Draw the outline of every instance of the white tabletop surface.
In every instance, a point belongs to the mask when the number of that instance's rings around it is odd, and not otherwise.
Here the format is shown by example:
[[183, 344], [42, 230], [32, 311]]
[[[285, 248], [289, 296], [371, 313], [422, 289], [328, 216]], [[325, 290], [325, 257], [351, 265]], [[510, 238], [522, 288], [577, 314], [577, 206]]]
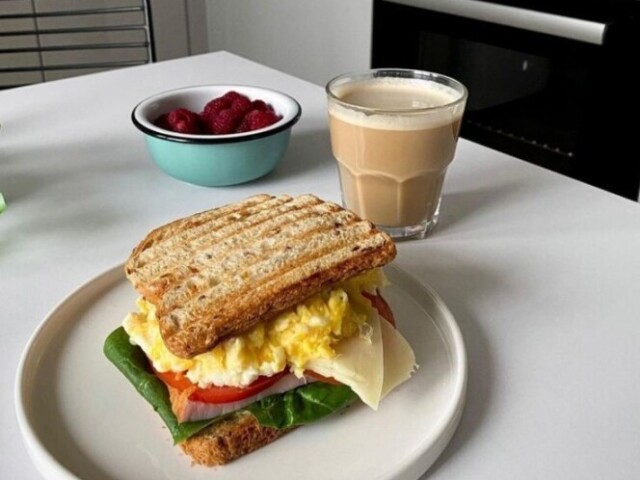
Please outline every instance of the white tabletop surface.
[[[430, 239], [400, 244], [397, 264], [437, 290], [456, 316], [466, 341], [469, 358], [468, 399], [462, 422], [450, 445], [424, 479], [640, 479], [640, 229], [639, 205], [462, 139], [446, 181], [440, 225]], [[153, 227], [180, 216], [233, 201], [255, 193], [311, 193], [339, 201], [339, 187], [328, 138], [323, 88], [223, 52], [0, 92], [0, 186], [9, 206], [0, 219], [0, 349], [5, 365], [0, 372], [0, 474], [3, 479], [40, 479], [23, 446], [14, 415], [13, 384], [19, 357], [33, 330], [60, 299], [92, 276], [124, 260], [135, 243]], [[212, 190], [178, 182], [158, 171], [149, 160], [142, 137], [129, 120], [131, 109], [140, 99], [162, 90], [207, 83], [248, 83], [284, 90], [298, 99], [304, 110], [283, 163], [270, 176], [246, 185]]]

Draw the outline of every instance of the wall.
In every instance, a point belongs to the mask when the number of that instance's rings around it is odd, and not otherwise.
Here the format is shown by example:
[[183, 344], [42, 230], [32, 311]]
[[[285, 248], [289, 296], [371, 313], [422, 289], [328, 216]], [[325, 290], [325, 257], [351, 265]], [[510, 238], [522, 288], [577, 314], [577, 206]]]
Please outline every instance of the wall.
[[370, 64], [372, 9], [372, 0], [207, 0], [206, 5], [210, 51], [226, 50], [321, 85], [334, 76], [347, 71], [367, 69]]
[[151, 8], [154, 30], [156, 57], [159, 61], [208, 52], [208, 44], [205, 5], [207, 0], [151, 0]]

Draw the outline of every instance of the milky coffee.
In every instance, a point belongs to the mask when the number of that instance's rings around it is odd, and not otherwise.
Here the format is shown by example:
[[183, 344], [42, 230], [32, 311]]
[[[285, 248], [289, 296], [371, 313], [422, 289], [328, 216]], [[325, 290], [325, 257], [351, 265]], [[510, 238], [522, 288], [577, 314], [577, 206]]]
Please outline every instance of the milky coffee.
[[340, 101], [329, 101], [329, 116], [333, 154], [338, 161], [344, 201], [347, 207], [380, 226], [399, 227], [431, 222], [437, 214], [445, 172], [454, 155], [463, 110], [464, 102], [455, 103], [464, 95], [452, 88], [428, 80], [384, 77], [358, 81], [334, 87], [333, 93]]

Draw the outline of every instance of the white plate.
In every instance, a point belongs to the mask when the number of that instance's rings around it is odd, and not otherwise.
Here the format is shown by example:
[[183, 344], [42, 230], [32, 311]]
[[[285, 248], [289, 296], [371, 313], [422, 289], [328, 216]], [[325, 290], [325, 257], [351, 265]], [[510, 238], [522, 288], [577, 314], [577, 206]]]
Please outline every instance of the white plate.
[[16, 407], [19, 424], [28, 450], [39, 471], [48, 479], [114, 480], [119, 479], [212, 479], [212, 472], [217, 480], [259, 477], [263, 480], [291, 478], [320, 479], [416, 479], [428, 469], [446, 446], [459, 422], [464, 404], [467, 377], [466, 354], [459, 328], [449, 310], [437, 294], [394, 266], [387, 268], [386, 273], [392, 283], [383, 293], [393, 309], [400, 329], [413, 347], [420, 367], [411, 379], [389, 395], [375, 412], [360, 404], [339, 414], [299, 429], [256, 452], [213, 472], [208, 468], [191, 465], [190, 459], [175, 447], [162, 421], [121, 374], [107, 361], [102, 352], [103, 341], [119, 324], [127, 312], [135, 308], [136, 294], [124, 277], [122, 267], [118, 266], [86, 283], [55, 307], [31, 338], [21, 359], [16, 380]]

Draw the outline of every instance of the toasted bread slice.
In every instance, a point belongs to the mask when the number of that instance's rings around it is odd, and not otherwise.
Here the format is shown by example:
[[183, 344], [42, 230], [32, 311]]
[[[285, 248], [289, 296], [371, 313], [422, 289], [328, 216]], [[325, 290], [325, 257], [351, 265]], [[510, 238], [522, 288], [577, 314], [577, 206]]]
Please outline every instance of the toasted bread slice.
[[[179, 444], [184, 452], [193, 458], [194, 462], [202, 465], [211, 466], [223, 465], [255, 450], [277, 439], [292, 429], [280, 429], [264, 427], [249, 413], [245, 411], [240, 411], [224, 417], [219, 421], [204, 429], [195, 435]], [[189, 390], [181, 391], [172, 387], [168, 386], [172, 409], [177, 416], [188, 402]]]
[[157, 313], [164, 342], [175, 355], [186, 358], [208, 351], [226, 337], [236, 335], [290, 307], [327, 286], [390, 262], [397, 252], [391, 239], [373, 225], [334, 203], [325, 202], [312, 195], [303, 195], [298, 197], [258, 195], [239, 203], [225, 206], [170, 223], [151, 232], [133, 251], [126, 265], [126, 273], [136, 289], [157, 307]]
[[279, 438], [294, 429], [279, 429], [262, 426], [249, 412], [239, 412], [226, 417], [201, 431], [180, 444], [183, 451], [191, 457], [195, 463], [207, 466], [216, 466], [225, 464], [258, 449]]

